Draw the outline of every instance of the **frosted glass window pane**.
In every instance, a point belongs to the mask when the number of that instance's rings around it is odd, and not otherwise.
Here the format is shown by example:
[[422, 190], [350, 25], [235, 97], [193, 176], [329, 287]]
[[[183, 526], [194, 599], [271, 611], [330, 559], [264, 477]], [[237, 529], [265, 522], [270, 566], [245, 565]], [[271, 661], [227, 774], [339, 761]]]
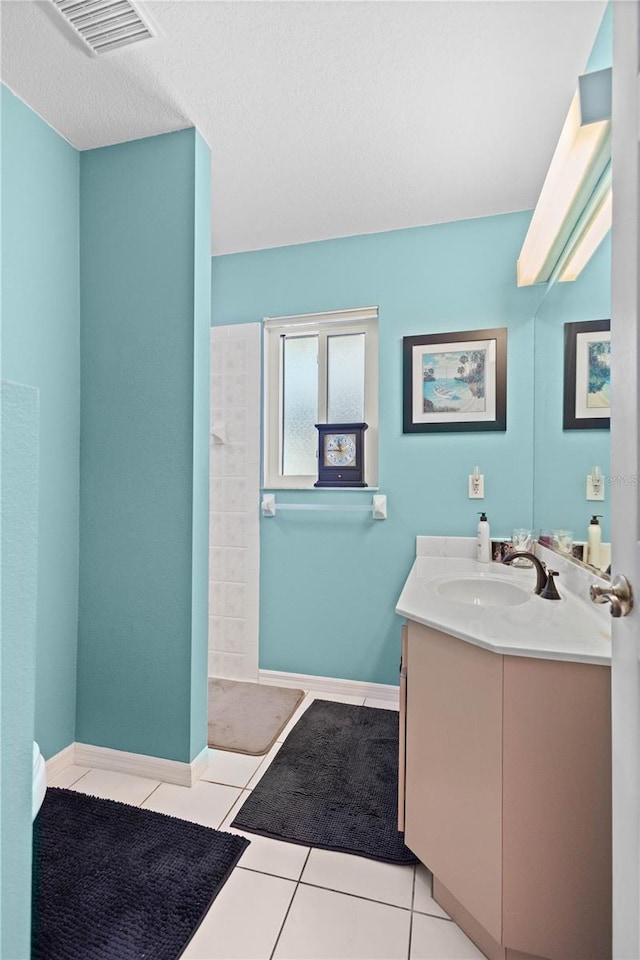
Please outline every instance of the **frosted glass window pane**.
[[318, 396], [318, 336], [286, 337], [284, 341], [283, 374], [283, 475], [315, 475], [317, 471], [317, 453], [318, 435], [315, 425], [318, 420], [317, 400]]
[[365, 348], [365, 335], [363, 334], [337, 335], [328, 337], [328, 414], [327, 419], [328, 423], [357, 422], [364, 421]]

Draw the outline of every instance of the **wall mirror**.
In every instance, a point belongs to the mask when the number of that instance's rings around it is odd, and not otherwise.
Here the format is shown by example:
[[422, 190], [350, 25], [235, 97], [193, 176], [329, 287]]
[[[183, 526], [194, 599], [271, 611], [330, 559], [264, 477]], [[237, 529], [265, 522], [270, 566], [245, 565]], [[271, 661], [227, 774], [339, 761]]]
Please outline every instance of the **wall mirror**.
[[[608, 427], [609, 351], [609, 332], [602, 332], [603, 322], [611, 319], [611, 236], [609, 231], [576, 278], [565, 283], [557, 279], [541, 285], [534, 317], [533, 527], [545, 543], [571, 559], [588, 566], [589, 555], [583, 550], [592, 516], [599, 515], [602, 548], [597, 559], [598, 572], [605, 572], [611, 564], [610, 521], [610, 500], [615, 484], [625, 479], [610, 476], [610, 431]], [[612, 65], [612, 10], [608, 7], [597, 33], [585, 71], [594, 79]], [[611, 183], [609, 165], [596, 185], [588, 205]], [[599, 476], [599, 490], [588, 486], [588, 477]], [[568, 389], [565, 398], [565, 383], [570, 384], [573, 393]], [[597, 491], [603, 499], [590, 499]], [[603, 362], [602, 368], [596, 362], [600, 356]], [[561, 268], [557, 274], [566, 275]]]
[[[606, 429], [564, 429], [563, 409], [565, 373], [565, 325], [609, 319], [611, 302], [611, 242], [609, 234], [575, 281], [555, 284], [545, 291], [534, 316], [534, 492], [533, 517], [535, 530], [547, 538], [560, 530], [560, 552], [567, 554], [572, 540], [576, 562], [586, 560], [582, 550], [592, 515], [600, 515], [602, 548], [599, 569], [606, 570], [610, 563], [610, 498], [615, 479], [610, 476], [610, 431]], [[595, 467], [600, 469], [603, 500], [587, 500], [587, 477], [593, 474]]]

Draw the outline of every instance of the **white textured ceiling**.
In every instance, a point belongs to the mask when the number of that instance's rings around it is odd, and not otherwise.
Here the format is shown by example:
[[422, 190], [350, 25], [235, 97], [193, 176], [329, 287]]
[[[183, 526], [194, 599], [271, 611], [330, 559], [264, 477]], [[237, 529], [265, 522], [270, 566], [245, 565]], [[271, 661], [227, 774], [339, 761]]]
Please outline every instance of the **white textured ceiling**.
[[160, 31], [159, 39], [95, 59], [87, 54], [48, 0], [2, 0], [2, 80], [77, 148], [85, 149], [196, 125], [212, 148], [212, 247], [215, 254], [255, 249], [533, 208], [580, 72], [584, 69], [605, 5], [604, 0], [502, 0], [440, 0], [353, 2], [346, 0], [165, 0], [144, 4]]

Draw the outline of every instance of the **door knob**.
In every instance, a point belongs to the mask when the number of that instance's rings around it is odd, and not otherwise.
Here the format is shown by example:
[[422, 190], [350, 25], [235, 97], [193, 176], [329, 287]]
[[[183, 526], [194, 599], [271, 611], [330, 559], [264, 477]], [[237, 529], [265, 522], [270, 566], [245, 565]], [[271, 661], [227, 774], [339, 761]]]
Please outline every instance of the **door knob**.
[[613, 580], [611, 584], [603, 587], [593, 583], [590, 588], [590, 596], [592, 601], [596, 603], [609, 603], [611, 616], [617, 618], [623, 616], [627, 616], [633, 607], [633, 595], [631, 587], [627, 579], [623, 575], [618, 575]]

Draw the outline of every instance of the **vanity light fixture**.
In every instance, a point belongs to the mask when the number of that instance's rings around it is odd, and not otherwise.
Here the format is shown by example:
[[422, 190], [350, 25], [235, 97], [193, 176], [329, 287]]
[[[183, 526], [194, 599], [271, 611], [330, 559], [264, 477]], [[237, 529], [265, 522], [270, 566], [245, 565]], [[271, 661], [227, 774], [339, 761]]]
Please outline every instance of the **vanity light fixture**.
[[573, 243], [568, 244], [569, 250], [558, 265], [557, 278], [560, 282], [572, 281], [577, 278], [612, 226], [612, 199], [610, 165], [603, 178], [606, 182], [595, 198], [593, 204], [589, 204], [584, 216], [579, 222], [575, 231], [575, 238]]
[[468, 478], [468, 497], [472, 499], [484, 499], [484, 475], [480, 474], [479, 467], [475, 466], [472, 474]]
[[586, 500], [591, 501], [603, 501], [605, 497], [604, 485], [604, 477], [599, 466], [593, 466], [592, 473], [587, 475], [586, 492]]
[[611, 69], [606, 69], [579, 77], [579, 88], [574, 96], [535, 209], [517, 263], [517, 285], [524, 286], [546, 282], [553, 278], [564, 280], [575, 279], [608, 229], [607, 220], [611, 208], [610, 171], [608, 185], [606, 175], [611, 155]]

